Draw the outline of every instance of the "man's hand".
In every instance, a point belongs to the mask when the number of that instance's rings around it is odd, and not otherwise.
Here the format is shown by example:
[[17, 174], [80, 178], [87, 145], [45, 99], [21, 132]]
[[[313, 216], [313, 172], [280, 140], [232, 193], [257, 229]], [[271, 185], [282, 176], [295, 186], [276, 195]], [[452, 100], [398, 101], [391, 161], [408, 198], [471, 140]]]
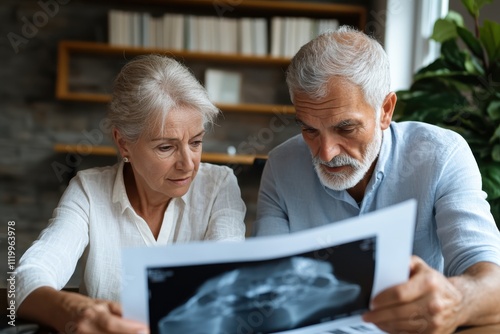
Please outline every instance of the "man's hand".
[[462, 314], [462, 305], [463, 295], [445, 276], [431, 268], [422, 260], [416, 256], [412, 256], [410, 267], [410, 278], [408, 282], [386, 289], [372, 299], [371, 310], [363, 315], [363, 319], [367, 322], [372, 322], [381, 329], [390, 333], [448, 334], [453, 333], [458, 326], [463, 323]]

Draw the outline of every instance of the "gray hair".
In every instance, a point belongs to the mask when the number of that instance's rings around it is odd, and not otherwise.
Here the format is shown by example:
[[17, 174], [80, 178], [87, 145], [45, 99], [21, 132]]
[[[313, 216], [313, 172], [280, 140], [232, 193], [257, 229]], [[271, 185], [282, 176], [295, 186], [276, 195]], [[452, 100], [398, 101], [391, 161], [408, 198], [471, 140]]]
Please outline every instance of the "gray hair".
[[293, 58], [287, 72], [287, 82], [292, 102], [294, 93], [305, 93], [308, 97], [320, 99], [327, 95], [327, 86], [333, 77], [345, 79], [361, 88], [366, 101], [378, 114], [385, 98], [390, 91], [390, 80], [389, 61], [387, 55], [380, 44], [376, 40], [353, 28], [346, 26], [342, 26], [335, 31], [322, 34], [303, 46]]
[[208, 123], [213, 124], [219, 112], [218, 108], [211, 102], [205, 89], [192, 74], [187, 67], [168, 57], [150, 54], [136, 57], [125, 65], [115, 79], [108, 115], [112, 126], [116, 128], [125, 139], [135, 142], [142, 134], [158, 127], [163, 130], [166, 118], [170, 110], [178, 108], [191, 108], [201, 113], [203, 117], [203, 127]]

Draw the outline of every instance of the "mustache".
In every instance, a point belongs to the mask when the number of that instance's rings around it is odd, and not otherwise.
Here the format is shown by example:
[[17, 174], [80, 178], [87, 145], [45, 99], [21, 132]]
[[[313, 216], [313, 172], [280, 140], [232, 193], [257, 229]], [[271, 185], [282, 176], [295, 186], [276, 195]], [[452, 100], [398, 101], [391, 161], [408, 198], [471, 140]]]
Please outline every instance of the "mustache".
[[328, 167], [332, 167], [351, 166], [355, 168], [359, 168], [362, 164], [357, 160], [345, 154], [343, 154], [335, 157], [331, 160], [329, 161], [325, 161], [320, 158], [317, 156], [313, 157], [313, 164], [316, 165], [320, 165], [320, 164]]

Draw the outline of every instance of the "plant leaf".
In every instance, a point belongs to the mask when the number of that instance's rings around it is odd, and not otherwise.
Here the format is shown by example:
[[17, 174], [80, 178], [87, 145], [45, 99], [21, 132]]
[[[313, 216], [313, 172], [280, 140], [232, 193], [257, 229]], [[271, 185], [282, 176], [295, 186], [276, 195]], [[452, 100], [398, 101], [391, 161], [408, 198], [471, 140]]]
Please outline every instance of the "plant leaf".
[[441, 43], [450, 39], [456, 38], [458, 35], [456, 25], [453, 21], [445, 19], [438, 19], [434, 25], [433, 32], [430, 38], [436, 41], [436, 42]]
[[492, 137], [490, 138], [489, 142], [492, 143], [497, 139], [500, 138], [500, 124], [496, 129]]
[[464, 66], [467, 72], [470, 73], [480, 74], [481, 73], [477, 72], [477, 68], [476, 68], [474, 63], [471, 58], [467, 58], [465, 61]]
[[414, 76], [414, 85], [425, 79], [434, 79], [432, 85], [438, 85], [435, 81], [439, 81], [441, 86], [447, 87], [454, 86], [459, 87], [463, 90], [470, 90], [473, 86], [478, 84], [477, 75], [469, 73], [462, 71], [438, 70], [438, 71], [423, 73]]
[[445, 18], [446, 19], [454, 23], [455, 23], [456, 26], [464, 27], [464, 22], [463, 18], [460, 13], [453, 11], [449, 11]]
[[496, 162], [491, 163], [487, 163], [483, 162], [483, 163], [479, 164], [482, 178], [483, 185], [483, 189], [488, 195], [488, 200], [492, 200], [500, 197], [500, 163]]
[[494, 1], [492, 0], [461, 0], [462, 4], [466, 7], [469, 13], [474, 17], [478, 17], [479, 15], [480, 9], [486, 4], [492, 3]]
[[465, 57], [463, 53], [461, 53], [455, 39], [451, 39], [442, 43], [441, 48], [441, 53], [445, 60], [453, 69], [457, 70], [465, 70]]
[[438, 70], [447, 69], [446, 64], [442, 58], [437, 58], [435, 61], [424, 67], [418, 70], [416, 73], [417, 74], [428, 72], [436, 71]]
[[435, 23], [434, 22], [433, 32], [430, 38], [440, 43], [441, 43], [447, 40], [456, 38], [458, 35], [457, 31], [457, 27], [464, 27], [464, 23], [463, 18], [458, 12], [453, 11], [449, 11], [445, 18], [441, 19], [437, 19]]
[[496, 221], [497, 227], [498, 228], [500, 229], [500, 201], [499, 199], [491, 200], [488, 197], [488, 201], [491, 207], [491, 212]]
[[456, 27], [457, 31], [458, 34], [463, 41], [472, 52], [475, 56], [482, 60], [484, 53], [482, 46], [480, 42], [468, 29], [461, 27]]
[[487, 110], [488, 115], [490, 116], [492, 120], [500, 120], [500, 100], [494, 100], [488, 105]]
[[491, 76], [489, 76], [489, 80], [491, 78], [492, 86], [496, 92], [497, 97], [500, 99], [500, 59], [496, 60], [498, 61], [489, 64], [489, 68]]
[[480, 39], [486, 50], [490, 63], [497, 61], [500, 57], [500, 24], [489, 20], [485, 20], [483, 25], [480, 29]]
[[[414, 76], [412, 84], [408, 90], [398, 92], [398, 102], [396, 106], [398, 121], [413, 120], [425, 122], [455, 131], [463, 136], [469, 145], [479, 166], [483, 183], [483, 189], [488, 195], [487, 199], [490, 204], [498, 226], [500, 226], [500, 24], [485, 20], [477, 36], [464, 26], [462, 17], [458, 13], [450, 12], [445, 18], [436, 20], [431, 38], [441, 44], [441, 56], [432, 63], [418, 70]], [[493, 0], [460, 0], [476, 21], [483, 6], [493, 2]]]
[[477, 60], [479, 59], [475, 57], [471, 57], [471, 61], [475, 69], [474, 73], [480, 73], [478, 74], [484, 75], [485, 73], [484, 65]]
[[494, 146], [491, 155], [492, 155], [492, 159], [497, 162], [500, 162], [500, 144], [499, 146], [498, 144]]

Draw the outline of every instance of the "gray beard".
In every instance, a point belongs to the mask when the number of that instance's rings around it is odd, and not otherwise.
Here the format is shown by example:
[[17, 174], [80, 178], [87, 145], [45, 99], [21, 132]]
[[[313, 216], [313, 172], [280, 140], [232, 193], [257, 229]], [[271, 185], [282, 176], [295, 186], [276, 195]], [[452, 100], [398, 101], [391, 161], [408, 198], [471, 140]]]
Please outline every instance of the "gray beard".
[[[382, 142], [382, 130], [377, 126], [377, 130], [372, 141], [367, 146], [365, 153], [363, 154], [362, 161], [359, 161], [346, 154], [339, 155], [335, 157], [329, 162], [325, 162], [316, 156], [312, 158], [314, 166], [321, 183], [325, 186], [333, 190], [339, 191], [352, 188], [360, 182], [365, 176], [373, 163], [378, 156]], [[350, 166], [350, 171], [347, 171], [335, 173], [328, 172], [322, 167], [323, 165], [329, 167]]]

